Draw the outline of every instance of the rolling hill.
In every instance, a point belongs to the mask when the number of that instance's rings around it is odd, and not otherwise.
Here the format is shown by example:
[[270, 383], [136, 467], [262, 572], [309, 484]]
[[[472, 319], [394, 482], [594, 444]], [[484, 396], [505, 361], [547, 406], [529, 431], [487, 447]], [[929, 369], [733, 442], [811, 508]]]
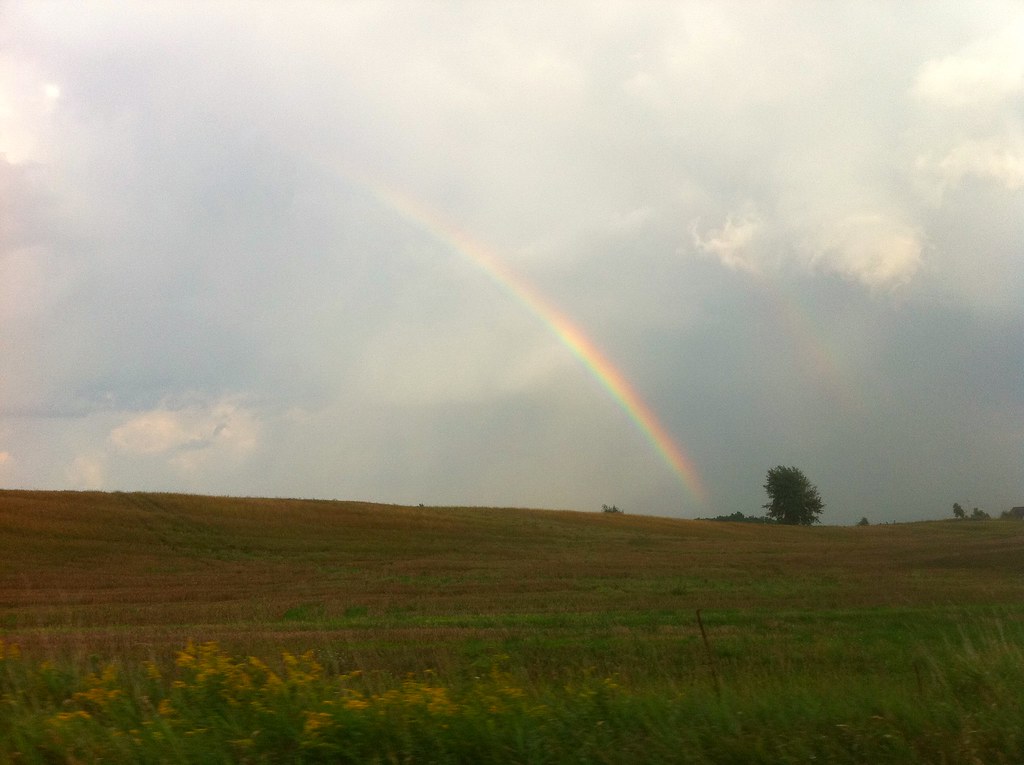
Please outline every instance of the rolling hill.
[[612, 626], [645, 623], [668, 625], [697, 609], [766, 612], [832, 609], [959, 607], [1020, 603], [1024, 590], [1024, 523], [947, 521], [854, 528], [760, 526], [613, 514], [504, 508], [406, 507], [357, 502], [211, 497], [172, 494], [2, 491], [0, 500], [0, 629], [18, 643], [79, 650], [158, 650], [198, 636], [246, 646], [270, 640], [342, 637], [386, 628], [413, 641], [420, 634], [470, 635], [497, 629], [514, 632], [535, 623], [592, 619]]

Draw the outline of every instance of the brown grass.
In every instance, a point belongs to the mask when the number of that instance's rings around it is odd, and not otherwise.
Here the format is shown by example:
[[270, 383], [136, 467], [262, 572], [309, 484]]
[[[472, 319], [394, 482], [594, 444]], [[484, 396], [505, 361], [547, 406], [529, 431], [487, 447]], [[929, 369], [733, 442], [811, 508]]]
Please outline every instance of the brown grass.
[[0, 634], [13, 642], [56, 650], [157, 652], [179, 647], [187, 638], [214, 639], [228, 645], [342, 640], [351, 646], [381, 643], [424, 646], [451, 640], [505, 638], [530, 631], [526, 616], [689, 612], [698, 608], [782, 610], [1018, 604], [1024, 594], [1024, 523], [948, 521], [855, 528], [800, 528], [718, 523], [637, 516], [519, 509], [402, 507], [350, 502], [225, 498], [164, 494], [1, 491], [0, 496]]

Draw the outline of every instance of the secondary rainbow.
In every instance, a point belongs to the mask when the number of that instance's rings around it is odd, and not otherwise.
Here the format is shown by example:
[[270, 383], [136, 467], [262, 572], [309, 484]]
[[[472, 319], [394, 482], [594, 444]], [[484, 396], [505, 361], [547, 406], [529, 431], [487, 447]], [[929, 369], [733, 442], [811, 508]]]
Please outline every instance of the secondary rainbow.
[[549, 326], [558, 339], [578, 358], [601, 385], [608, 391], [652, 444], [667, 464], [678, 476], [693, 499], [702, 504], [707, 503], [708, 493], [693, 462], [660, 422], [653, 411], [641, 398], [626, 378], [616, 367], [574, 323], [476, 239], [418, 201], [397, 190], [372, 181], [367, 181], [363, 184], [383, 203], [447, 244], [476, 265], [498, 286], [512, 295]]

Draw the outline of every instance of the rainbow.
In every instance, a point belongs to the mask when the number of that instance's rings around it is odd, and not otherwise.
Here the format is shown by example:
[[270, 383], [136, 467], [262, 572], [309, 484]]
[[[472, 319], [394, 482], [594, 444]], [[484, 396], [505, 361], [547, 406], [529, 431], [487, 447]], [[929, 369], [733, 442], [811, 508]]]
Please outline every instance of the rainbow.
[[513, 296], [550, 328], [553, 333], [583, 364], [590, 373], [610, 394], [652, 444], [667, 464], [677, 475], [692, 498], [703, 505], [707, 503], [708, 493], [693, 462], [665, 428], [625, 377], [588, 337], [567, 317], [481, 243], [434, 211], [400, 191], [374, 181], [364, 181], [363, 185], [382, 203], [451, 247], [478, 267], [500, 288]]

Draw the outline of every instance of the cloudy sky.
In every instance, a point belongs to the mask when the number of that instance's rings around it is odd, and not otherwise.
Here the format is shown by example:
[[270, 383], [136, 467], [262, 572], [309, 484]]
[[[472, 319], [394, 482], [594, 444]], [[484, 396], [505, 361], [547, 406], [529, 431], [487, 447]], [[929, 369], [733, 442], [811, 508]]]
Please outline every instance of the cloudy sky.
[[823, 493], [826, 524], [946, 517], [954, 501], [994, 513], [1024, 503], [1024, 11], [1018, 2], [648, 2], [53, 3], [0, 1], [0, 487], [145, 490], [599, 510], [605, 502], [635, 513], [688, 517], [760, 511], [766, 470], [779, 464], [799, 466]]

